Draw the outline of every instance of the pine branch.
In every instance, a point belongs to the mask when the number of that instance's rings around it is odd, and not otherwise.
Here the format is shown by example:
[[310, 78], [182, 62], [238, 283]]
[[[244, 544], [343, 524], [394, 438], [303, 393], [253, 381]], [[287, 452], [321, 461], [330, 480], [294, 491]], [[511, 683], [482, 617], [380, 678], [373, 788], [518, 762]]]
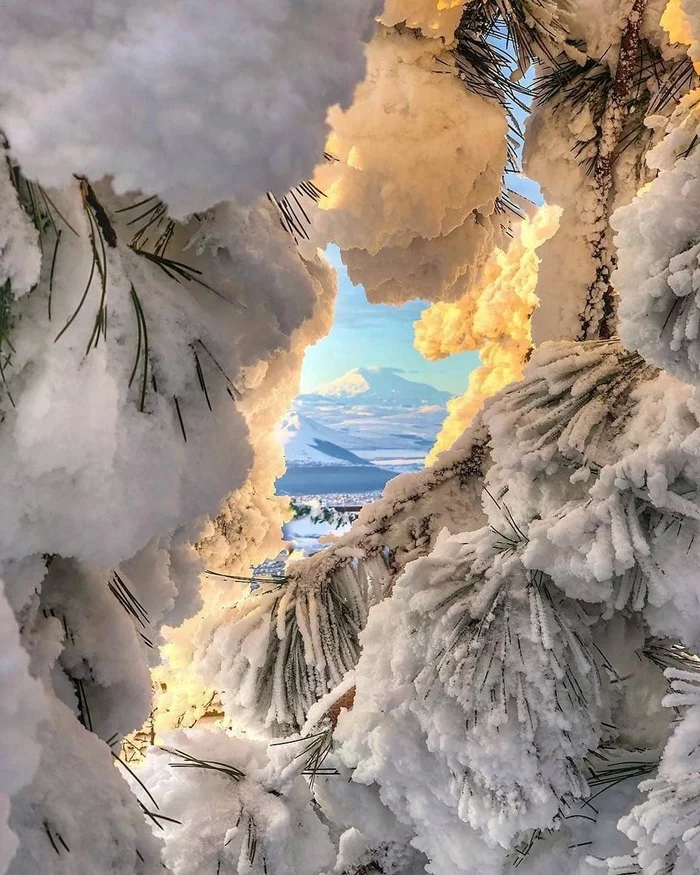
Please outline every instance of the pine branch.
[[[467, 3], [455, 33], [456, 45], [451, 52], [458, 78], [470, 92], [488, 100], [495, 100], [504, 108], [508, 125], [506, 172], [520, 172], [519, 152], [523, 136], [514, 108], [527, 112], [528, 106], [529, 90], [514, 80], [511, 74], [516, 60], [502, 49], [503, 37], [499, 30], [498, 14], [484, 3]], [[520, 207], [514, 202], [504, 176], [502, 192], [495, 204], [495, 211], [503, 217], [504, 231], [508, 232], [512, 219], [522, 218], [524, 214]]]
[[683, 96], [700, 85], [700, 74], [696, 71], [692, 59], [685, 53], [681, 58], [677, 59], [664, 69], [657, 92], [651, 100], [648, 110], [649, 114], [663, 113], [668, 111], [669, 106], [678, 104]]
[[38, 231], [38, 242], [43, 253], [45, 238], [51, 234], [55, 236], [59, 234], [57, 219], [76, 236], [80, 236], [42, 186], [26, 178], [17, 164], [13, 162], [7, 153], [9, 146], [5, 137], [0, 131], [0, 142], [6, 151], [5, 158], [10, 180], [16, 192], [18, 201]]
[[510, 79], [508, 72], [513, 62], [513, 58], [504, 52], [499, 46], [488, 39], [492, 34], [491, 25], [475, 22], [470, 10], [480, 4], [467, 4], [461, 20], [455, 32], [456, 44], [452, 54], [459, 78], [470, 92], [487, 99], [495, 100], [505, 107], [517, 106], [523, 110], [527, 109], [526, 99], [529, 95], [527, 89]]
[[617, 341], [599, 341], [577, 342], [561, 342], [549, 350], [536, 351], [532, 358], [529, 372], [523, 380], [505, 389], [488, 414], [504, 414], [508, 416], [524, 463], [529, 465], [533, 459], [556, 457], [559, 462], [579, 467], [584, 463], [594, 470], [599, 469], [610, 460], [610, 433], [626, 420], [636, 404], [630, 394], [637, 385], [656, 376], [660, 372], [654, 366], [646, 364], [638, 353], [630, 353]]
[[607, 96], [602, 116], [600, 142], [593, 168], [593, 182], [599, 219], [599, 227], [590, 245], [595, 268], [595, 279], [588, 290], [586, 304], [582, 314], [578, 339], [610, 338], [615, 332], [617, 304], [611, 278], [615, 263], [609, 223], [610, 203], [613, 190], [613, 166], [616, 152], [621, 140], [629, 96], [633, 92], [641, 48], [640, 35], [643, 14], [646, 7], [646, 0], [633, 0], [622, 34], [614, 80]]
[[[311, 563], [296, 563], [284, 583], [258, 587], [237, 605], [235, 619], [229, 630], [238, 642], [232, 670], [241, 681], [237, 688], [250, 684], [255, 690], [254, 704], [249, 704], [257, 718], [278, 732], [296, 731], [304, 724], [308, 711], [321, 695], [337, 686], [348, 671], [355, 666], [360, 652], [358, 636], [366, 621], [369, 595], [367, 578], [346, 558], [323, 552], [313, 557]], [[243, 643], [250, 635], [264, 651], [251, 663]], [[266, 634], [260, 640], [261, 622]]]
[[567, 40], [568, 30], [564, 22], [566, 4], [557, 5], [546, 0], [479, 0], [466, 4], [456, 35], [459, 39], [459, 29], [478, 31], [513, 49], [512, 61], [523, 74], [533, 61], [541, 61], [554, 65], [561, 45]]
[[338, 776], [339, 772], [336, 768], [325, 766], [325, 762], [332, 749], [332, 732], [335, 727], [335, 722], [331, 727], [325, 728], [311, 735], [271, 743], [271, 747], [302, 743], [307, 744], [304, 748], [294, 759], [300, 761], [301, 774], [309, 778], [309, 783], [311, 790], [318, 777]]
[[79, 181], [83, 207], [88, 223], [88, 235], [92, 258], [90, 270], [85, 288], [74, 311], [54, 339], [54, 344], [66, 333], [78, 316], [86, 302], [96, 271], [100, 278], [100, 299], [91, 335], [86, 348], [86, 355], [97, 346], [101, 335], [106, 341], [107, 333], [107, 319], [106, 302], [108, 271], [107, 258], [105, 245], [114, 248], [117, 244], [117, 237], [111, 222], [88, 180], [83, 177], [76, 177]]
[[173, 237], [176, 225], [167, 215], [167, 205], [154, 196], [150, 196], [126, 207], [116, 210], [116, 214], [131, 213], [145, 206], [145, 209], [137, 215], [128, 219], [126, 223], [128, 227], [136, 225], [130, 245], [133, 249], [142, 249], [149, 245], [153, 233], [160, 232], [155, 240], [153, 251], [157, 256], [164, 257], [168, 247]]

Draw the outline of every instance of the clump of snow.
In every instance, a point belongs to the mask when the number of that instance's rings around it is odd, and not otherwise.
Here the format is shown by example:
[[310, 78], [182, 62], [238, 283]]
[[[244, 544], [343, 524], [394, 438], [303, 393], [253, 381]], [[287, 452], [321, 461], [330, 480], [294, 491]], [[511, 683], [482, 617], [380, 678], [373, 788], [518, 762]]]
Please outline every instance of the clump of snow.
[[[0, 286], [9, 282], [12, 294], [16, 297], [20, 297], [28, 292], [38, 282], [41, 262], [41, 252], [39, 247], [37, 231], [32, 225], [26, 213], [20, 208], [16, 194], [9, 176], [5, 173], [0, 173]], [[2, 149], [0, 160], [4, 160], [8, 157]]]
[[[409, 818], [417, 835], [416, 843], [433, 861], [450, 859], [452, 871], [470, 871], [469, 846], [479, 846], [475, 833], [507, 847], [515, 835], [529, 827], [551, 825], [563, 795], [586, 798], [587, 784], [571, 762], [596, 743], [599, 721], [605, 710], [599, 672], [574, 602], [558, 600], [547, 580], [526, 574], [517, 557], [500, 556], [490, 528], [480, 532], [440, 539], [430, 556], [412, 563], [395, 586], [392, 597], [372, 610], [362, 639], [363, 651], [356, 669], [357, 693], [353, 710], [340, 716], [337, 733], [342, 761], [355, 768], [354, 781], [379, 783], [383, 800], [403, 820]], [[580, 713], [566, 717], [556, 704], [567, 683], [553, 666], [567, 664], [581, 690]], [[386, 756], [388, 738], [397, 733], [407, 749], [400, 756]], [[393, 644], [389, 653], [383, 644], [389, 630]], [[450, 840], [438, 839], [442, 829]]]
[[470, 93], [455, 75], [450, 56], [434, 41], [416, 38], [415, 34], [381, 31], [368, 46], [368, 72], [349, 110], [333, 109], [328, 116], [333, 130], [326, 147], [338, 160], [318, 168], [315, 180], [324, 193], [315, 216], [315, 240], [338, 243], [352, 281], [364, 285], [369, 301], [399, 304], [418, 297], [430, 300], [455, 300], [478, 277], [500, 231], [500, 220], [495, 208], [506, 158], [506, 120], [502, 106]]
[[[679, 124], [673, 125], [665, 140], [650, 155], [650, 163], [661, 168], [658, 177], [627, 206], [616, 211], [612, 219], [619, 254], [618, 265], [613, 278], [620, 295], [620, 335], [627, 346], [684, 380], [697, 385], [700, 371], [700, 208], [700, 156], [697, 151], [675, 160], [685, 141], [692, 140], [698, 129], [697, 107], [681, 106], [685, 119]], [[675, 217], [673, 222], [666, 221], [669, 214]]]
[[163, 812], [175, 820], [162, 820], [165, 849], [164, 858], [174, 875], [191, 875], [197, 871], [238, 873], [242, 875], [315, 875], [332, 865], [335, 855], [326, 827], [312, 808], [308, 786], [299, 774], [280, 782], [273, 763], [269, 762], [266, 743], [251, 739], [233, 738], [220, 730], [194, 731], [169, 734], [164, 748], [151, 748], [139, 775], [158, 801]]
[[138, 190], [159, 194], [178, 218], [232, 197], [250, 202], [270, 189], [279, 195], [309, 176], [323, 151], [328, 107], [338, 104], [347, 107], [365, 69], [363, 41], [370, 37], [379, 4], [373, 0], [349, 3], [344, 0], [248, 0], [232, 4], [225, 0], [214, 0], [203, 7], [193, 0], [130, 2], [106, 6], [91, 0], [25, 3], [13, 0], [5, 5], [1, 45], [6, 64], [0, 92], [2, 98], [1, 125], [27, 175], [49, 186], [68, 184], [74, 172], [96, 179], [110, 174], [118, 192]]
[[700, 729], [700, 691], [697, 670], [671, 669], [667, 671], [673, 690], [665, 699], [665, 704], [670, 707], [687, 709], [676, 726], [665, 748], [656, 776], [640, 784], [640, 789], [647, 795], [619, 822], [619, 827], [636, 845], [634, 854], [619, 861], [619, 865], [635, 863], [641, 875], [651, 875], [672, 867], [671, 871], [692, 873], [700, 867], [700, 812], [698, 808], [698, 786], [700, 782], [700, 763], [697, 740]]
[[403, 842], [387, 841], [386, 836], [382, 836], [382, 840], [372, 844], [366, 835], [352, 826], [340, 836], [338, 854], [334, 869], [335, 873], [345, 873], [380, 872], [386, 875], [422, 875], [425, 870], [426, 858], [411, 847], [404, 838]]
[[378, 20], [386, 26], [393, 26], [397, 24], [404, 24], [411, 29], [419, 29], [426, 37], [439, 38], [444, 38], [447, 43], [451, 42], [458, 24], [465, 4], [463, 0], [386, 0], [383, 10]]
[[697, 561], [697, 531], [700, 518], [695, 497], [699, 487], [697, 459], [698, 407], [690, 390], [664, 374], [638, 387], [631, 396], [634, 407], [619, 411], [626, 428], [613, 445], [615, 450], [612, 460], [590, 454], [584, 467], [570, 474], [566, 502], [538, 501], [535, 520], [530, 524], [523, 559], [528, 567], [543, 570], [570, 596], [587, 601], [607, 603], [609, 615], [628, 606], [643, 613], [651, 631], [658, 635], [677, 637], [693, 648], [700, 639], [700, 627], [697, 622], [697, 596], [690, 571]]
[[[589, 106], [585, 103], [573, 110], [565, 102], [562, 108], [548, 104], [536, 106], [528, 118], [524, 151], [524, 172], [539, 184], [545, 201], [562, 209], [558, 230], [538, 251], [541, 261], [536, 289], [539, 305], [532, 318], [532, 335], [535, 342], [576, 338], [580, 329], [580, 315], [584, 307], [588, 288], [595, 281], [595, 265], [591, 258], [590, 241], [595, 236], [600, 218], [597, 214], [595, 189], [586, 169], [586, 157], [593, 151], [597, 131]], [[577, 149], [580, 143], [588, 144], [588, 152], [577, 157]], [[562, 273], [564, 258], [566, 265], [565, 279]]]
[[0, 665], [0, 722], [3, 728], [0, 737], [0, 838], [0, 873], [5, 873], [17, 849], [19, 838], [8, 822], [11, 798], [32, 779], [39, 763], [41, 749], [37, 729], [46, 716], [46, 700], [40, 683], [29, 674], [29, 657], [20, 644], [20, 638], [12, 610], [6, 599], [3, 585], [0, 580], [0, 639], [3, 649]]
[[431, 361], [468, 350], [478, 350], [482, 365], [470, 374], [468, 386], [464, 395], [448, 401], [448, 414], [429, 457], [433, 459], [443, 450], [449, 448], [473, 420], [487, 398], [493, 395], [506, 385], [520, 378], [525, 359], [532, 347], [531, 328], [531, 315], [538, 303], [535, 290], [537, 284], [539, 261], [536, 250], [556, 233], [561, 209], [544, 205], [530, 218], [522, 221], [514, 238], [506, 250], [496, 248], [486, 266], [482, 280], [455, 303], [440, 302], [429, 307], [415, 324], [415, 348]]
[[[335, 285], [329, 268], [301, 259], [269, 205], [244, 209], [225, 204], [205, 219], [176, 229], [167, 257], [192, 266], [208, 287], [174, 279], [126, 245], [134, 232], [126, 224], [131, 213], [115, 213], [134, 202], [115, 199], [106, 187], [97, 190], [117, 233], [116, 247], [106, 246], [104, 308], [106, 338], [92, 337], [101, 306], [102, 284], [92, 262], [90, 207], [85, 204], [85, 190], [77, 185], [51, 195], [80, 237], [63, 227], [54, 265], [45, 262], [40, 289], [12, 305], [11, 341], [16, 352], [4, 368], [7, 390], [0, 402], [4, 417], [0, 449], [7, 463], [0, 474], [0, 555], [9, 558], [54, 551], [100, 565], [114, 564], [136, 552], [154, 535], [170, 531], [202, 514], [215, 516], [223, 498], [244, 483], [254, 459], [248, 435], [256, 406], [264, 409], [268, 421], [282, 414], [286, 400], [277, 389], [278, 406], [271, 417], [263, 381], [295, 391], [301, 357], [307, 341], [301, 327], [310, 321], [320, 302], [333, 297]], [[94, 514], [95, 502], [110, 510], [108, 514]], [[285, 352], [291, 356], [286, 369], [281, 362]], [[139, 306], [146, 326], [139, 325]], [[48, 307], [50, 270], [53, 276]]]
[[[41, 733], [42, 751], [40, 764], [33, 781], [13, 798], [10, 826], [20, 839], [19, 849], [7, 871], [7, 875], [25, 875], [32, 872], [78, 875], [92, 875], [107, 871], [116, 875], [162, 875], [161, 842], [154, 837], [147, 825], [139, 803], [115, 765], [109, 750], [95, 735], [79, 726], [66, 706], [53, 698], [50, 711], [50, 722], [45, 725]], [[139, 787], [139, 797], [149, 809], [154, 805]]]
[[[616, 464], [604, 467], [582, 499], [565, 504], [556, 512], [532, 524], [524, 560], [529, 566], [547, 571], [568, 594], [581, 599], [608, 602], [611, 611], [624, 609], [628, 602], [634, 610], [641, 611], [649, 603], [649, 623], [658, 634], [677, 635], [693, 646], [700, 638], [700, 627], [695, 619], [698, 604], [693, 588], [685, 585], [686, 568], [694, 565], [700, 513], [692, 496], [697, 491], [695, 463], [675, 440], [670, 444], [658, 439], [649, 445], [628, 453]], [[684, 557], [678, 558], [681, 544]], [[673, 540], [667, 536], [673, 527]]]
[[659, 23], [669, 34], [669, 40], [673, 43], [685, 43], [688, 47], [688, 54], [693, 60], [697, 72], [700, 68], [700, 4], [695, 0], [669, 0]]
[[[81, 716], [85, 725], [105, 740], [128, 733], [140, 727], [150, 711], [150, 683], [147, 652], [157, 643], [157, 616], [152, 617], [143, 605], [149, 601], [126, 575], [86, 567], [72, 561], [55, 558], [42, 588], [41, 598], [43, 610], [60, 619], [64, 632], [63, 646], [59, 660], [60, 667], [75, 688], [76, 714]], [[149, 563], [148, 571], [157, 579], [159, 570]], [[151, 583], [148, 575], [144, 582]], [[130, 605], [134, 613], [126, 609]]]

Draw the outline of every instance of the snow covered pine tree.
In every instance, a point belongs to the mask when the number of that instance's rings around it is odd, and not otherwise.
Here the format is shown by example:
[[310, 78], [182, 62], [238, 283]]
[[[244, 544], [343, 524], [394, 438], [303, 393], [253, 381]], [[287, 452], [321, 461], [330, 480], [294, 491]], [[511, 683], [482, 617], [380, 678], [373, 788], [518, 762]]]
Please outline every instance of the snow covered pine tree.
[[[98, 3], [93, 0], [5, 0], [0, 6], [0, 116], [5, 158], [0, 176], [0, 711], [0, 875], [370, 875], [500, 875], [516, 868], [541, 875], [685, 875], [700, 872], [700, 275], [700, 7], [699, 1], [487, 0], [192, 0]], [[330, 327], [336, 282], [319, 249], [337, 243], [351, 276], [375, 302], [433, 301], [416, 326], [416, 345], [429, 358], [479, 348], [483, 363], [451, 410], [428, 469], [396, 478], [342, 538], [277, 579], [250, 580], [249, 568], [276, 550], [288, 506], [273, 491], [284, 464], [273, 428], [296, 394], [303, 351]], [[526, 170], [550, 205], [537, 211], [505, 187], [522, 142]], [[533, 98], [524, 136], [515, 120]]]

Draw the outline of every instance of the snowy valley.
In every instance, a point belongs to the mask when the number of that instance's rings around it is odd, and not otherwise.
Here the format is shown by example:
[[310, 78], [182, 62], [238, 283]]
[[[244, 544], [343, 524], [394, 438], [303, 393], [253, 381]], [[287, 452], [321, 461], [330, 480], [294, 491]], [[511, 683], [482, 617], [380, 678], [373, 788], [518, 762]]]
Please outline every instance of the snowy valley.
[[278, 492], [293, 495], [327, 495], [333, 493], [379, 493], [387, 481], [398, 473], [420, 469], [445, 417], [445, 405], [450, 395], [429, 385], [405, 379], [394, 369], [368, 366], [356, 369], [310, 393], [298, 395], [294, 403], [293, 412], [281, 422], [281, 435], [287, 470], [278, 483]]

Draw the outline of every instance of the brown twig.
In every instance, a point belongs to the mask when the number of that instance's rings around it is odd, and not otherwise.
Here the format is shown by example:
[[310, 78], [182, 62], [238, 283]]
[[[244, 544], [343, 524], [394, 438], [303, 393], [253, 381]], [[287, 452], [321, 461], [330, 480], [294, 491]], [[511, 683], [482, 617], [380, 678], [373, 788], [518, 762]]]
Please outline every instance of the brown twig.
[[324, 716], [329, 718], [333, 731], [336, 727], [342, 709], [351, 710], [354, 703], [357, 688], [353, 686], [345, 692], [342, 696], [338, 698], [328, 710]]

